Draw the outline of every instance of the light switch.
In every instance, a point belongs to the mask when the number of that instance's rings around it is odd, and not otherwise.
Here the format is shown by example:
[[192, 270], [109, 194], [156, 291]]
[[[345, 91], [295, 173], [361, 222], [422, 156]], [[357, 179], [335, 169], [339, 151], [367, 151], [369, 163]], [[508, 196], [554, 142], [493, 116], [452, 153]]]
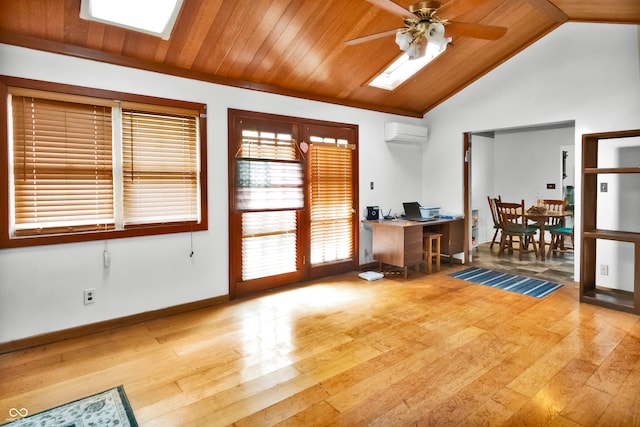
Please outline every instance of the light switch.
[[373, 190], [374, 188], [374, 183], [372, 180], [370, 183], [370, 189]]
[[603, 181], [600, 185], [600, 191], [603, 192], [608, 192], [608, 183], [604, 182]]

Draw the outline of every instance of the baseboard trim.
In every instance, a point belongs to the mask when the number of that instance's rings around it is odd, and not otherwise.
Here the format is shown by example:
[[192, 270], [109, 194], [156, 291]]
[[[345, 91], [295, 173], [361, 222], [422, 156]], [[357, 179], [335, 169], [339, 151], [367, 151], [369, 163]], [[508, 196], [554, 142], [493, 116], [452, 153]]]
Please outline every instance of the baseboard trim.
[[377, 262], [372, 262], [370, 263], [364, 264], [360, 264], [359, 267], [361, 271], [371, 270], [373, 269], [377, 270], [379, 267], [379, 263]]
[[0, 343], [0, 354], [4, 354], [37, 346], [48, 344], [95, 333], [102, 332], [147, 321], [214, 306], [230, 301], [229, 296], [225, 295], [218, 297], [182, 304], [161, 309], [85, 325], [38, 335], [4, 343]]

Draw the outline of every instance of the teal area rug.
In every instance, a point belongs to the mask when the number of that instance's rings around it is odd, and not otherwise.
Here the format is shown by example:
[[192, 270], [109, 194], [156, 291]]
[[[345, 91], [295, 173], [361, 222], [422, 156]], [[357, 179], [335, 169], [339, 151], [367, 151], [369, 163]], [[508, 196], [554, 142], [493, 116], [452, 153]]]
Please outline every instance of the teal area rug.
[[9, 422], [1, 425], [13, 427], [47, 427], [51, 426], [62, 427], [84, 427], [88, 426], [113, 427], [137, 427], [138, 425], [122, 385], [94, 395], [87, 397], [32, 415], [28, 415], [28, 408], [11, 408]]
[[499, 272], [477, 267], [472, 267], [449, 274], [449, 276], [470, 282], [493, 287], [525, 295], [541, 298], [551, 293], [563, 285], [539, 279]]

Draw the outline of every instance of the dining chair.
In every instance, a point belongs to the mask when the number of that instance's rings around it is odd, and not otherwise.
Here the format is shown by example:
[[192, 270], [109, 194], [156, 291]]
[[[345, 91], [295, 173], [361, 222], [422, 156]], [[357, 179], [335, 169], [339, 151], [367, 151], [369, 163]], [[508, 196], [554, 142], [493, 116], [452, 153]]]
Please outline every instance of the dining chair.
[[495, 202], [498, 214], [500, 219], [502, 231], [498, 256], [502, 256], [505, 249], [511, 249], [515, 238], [519, 245], [519, 260], [523, 260], [524, 253], [530, 252], [529, 245], [530, 243], [537, 258], [538, 256], [538, 248], [535, 239], [535, 235], [538, 229], [527, 224], [525, 216], [525, 212], [524, 199], [519, 203], [503, 202], [497, 201]]
[[491, 213], [493, 221], [493, 226], [495, 230], [490, 246], [490, 249], [492, 249], [494, 244], [495, 244], [498, 233], [502, 228], [498, 214], [496, 206], [496, 201], [500, 202], [502, 197], [498, 194], [497, 198], [492, 198], [488, 195], [487, 198]]
[[[551, 235], [551, 239], [547, 253], [547, 258], [560, 252], [573, 252], [574, 240], [574, 233], [573, 226], [566, 226], [565, 217], [555, 218], [555, 221], [550, 225], [548, 229]], [[560, 202], [562, 202], [562, 206], [561, 211], [564, 212], [566, 205], [566, 198]], [[571, 241], [571, 247], [565, 246], [565, 241], [568, 237]]]
[[[543, 206], [547, 211], [564, 212], [566, 204], [566, 199], [543, 199]], [[550, 232], [554, 229], [560, 227], [564, 227], [564, 217], [552, 217], [548, 218], [545, 224], [545, 229]], [[540, 236], [540, 238], [547, 237], [545, 236]]]
[[[564, 212], [566, 204], [566, 199], [543, 199], [543, 204], [545, 208], [546, 209], [551, 211]], [[562, 218], [551, 218], [556, 221], [556, 222]], [[549, 225], [554, 225], [552, 224], [548, 222]]]
[[[550, 230], [551, 234], [551, 241], [547, 253], [547, 257], [551, 257], [559, 252], [563, 253], [568, 252], [573, 252], [574, 248], [574, 231], [573, 227], [568, 227], [560, 226], [562, 227], [557, 227], [552, 230]], [[569, 237], [571, 241], [571, 246], [565, 246], [565, 238]]]
[[[542, 199], [543, 206], [547, 211], [551, 211], [564, 212], [566, 204], [566, 200], [560, 199]], [[554, 228], [563, 226], [564, 217], [554, 217], [552, 218], [547, 218], [545, 225], [545, 230], [549, 231]], [[534, 222], [529, 225], [533, 227], [539, 228], [539, 224]], [[539, 240], [546, 237], [547, 236], [539, 236]]]

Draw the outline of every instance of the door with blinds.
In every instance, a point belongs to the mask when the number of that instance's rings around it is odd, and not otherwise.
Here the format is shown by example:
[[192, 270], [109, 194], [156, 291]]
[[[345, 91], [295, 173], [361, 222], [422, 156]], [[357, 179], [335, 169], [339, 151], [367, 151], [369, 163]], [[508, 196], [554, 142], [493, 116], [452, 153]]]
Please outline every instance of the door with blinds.
[[358, 227], [357, 218], [357, 172], [355, 130], [351, 128], [313, 124], [304, 124], [303, 140], [309, 144], [307, 168], [308, 180], [308, 204], [306, 212], [309, 220], [309, 277], [321, 277], [357, 268], [355, 235]]
[[229, 120], [230, 292], [231, 298], [312, 278], [351, 270], [357, 267], [356, 253], [357, 217], [355, 211], [357, 192], [356, 129], [311, 123], [307, 120], [234, 110], [229, 110]]

